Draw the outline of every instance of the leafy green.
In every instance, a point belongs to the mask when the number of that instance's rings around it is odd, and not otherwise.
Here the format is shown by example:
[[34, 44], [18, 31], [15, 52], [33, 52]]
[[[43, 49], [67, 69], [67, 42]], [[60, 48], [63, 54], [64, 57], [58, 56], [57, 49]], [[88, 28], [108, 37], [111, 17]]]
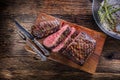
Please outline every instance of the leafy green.
[[112, 15], [112, 14], [118, 12], [116, 11], [120, 11], [120, 8], [114, 8], [116, 9], [112, 8], [113, 6], [108, 4], [107, 0], [104, 0], [103, 3], [102, 5], [101, 3], [101, 7], [99, 9], [98, 14], [100, 18], [101, 23], [102, 23], [106, 22], [110, 24], [110, 26], [108, 26], [112, 29], [115, 29], [116, 25], [116, 20]]

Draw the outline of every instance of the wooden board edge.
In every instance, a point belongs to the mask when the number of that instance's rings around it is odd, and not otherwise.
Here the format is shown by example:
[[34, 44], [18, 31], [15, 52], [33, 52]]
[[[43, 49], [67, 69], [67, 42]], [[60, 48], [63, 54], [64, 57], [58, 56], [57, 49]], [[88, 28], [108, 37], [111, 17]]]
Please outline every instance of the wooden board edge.
[[[76, 69], [75, 68], [84, 71], [91, 74], [95, 74], [95, 72], [97, 67], [97, 64], [96, 64], [96, 67], [93, 70], [86, 70], [86, 69], [79, 67], [80, 65], [77, 64], [69, 60], [68, 60], [70, 62], [66, 64], [63, 61], [60, 60], [61, 57], [55, 56], [55, 55], [52, 55], [52, 57], [48, 57], [48, 59], [63, 64], [63, 65], [66, 65]], [[30, 47], [28, 45], [26, 45], [24, 47], [26, 51], [30, 52], [30, 53], [36, 54], [35, 52], [30, 49]], [[97, 58], [98, 60], [97, 61], [98, 61], [100, 56], [97, 56], [98, 58]], [[71, 65], [72, 63], [73, 65]], [[56, 57], [56, 58], [53, 57]], [[57, 58], [57, 59], [56, 58]], [[98, 62], [97, 62], [98, 63]]]
[[[106, 38], [106, 35], [104, 33], [98, 32], [97, 31], [73, 23], [71, 23], [61, 19], [60, 20], [64, 21], [64, 22], [66, 22], [71, 25], [72, 24], [74, 26], [75, 25], [75, 27], [78, 27], [79, 26], [82, 29], [89, 32], [86, 33], [91, 32], [98, 35], [97, 36], [98, 38], [96, 38], [96, 40], [97, 42], [101, 42], [101, 43], [98, 43], [97, 46], [99, 46], [100, 48], [95, 49], [96, 50], [95, 55], [97, 55], [96, 63], [95, 63], [94, 68], [92, 70], [86, 69], [84, 67], [79, 67], [79, 65], [73, 63], [71, 63], [75, 65], [69, 65], [70, 66], [85, 71], [92, 74], [94, 74], [96, 70], [97, 64], [98, 64], [99, 58], [100, 56], [102, 51], [102, 49]], [[55, 58], [52, 57], [48, 57], [48, 59], [58, 62], [62, 63], [61, 63], [66, 65], [65, 63], [59, 60], [56, 60]], [[44, 13], [41, 13], [38, 15], [38, 17], [41, 15], [45, 15], [45, 16], [51, 17], [51, 18], [54, 18], [54, 16], [48, 15]], [[29, 49], [25, 48], [28, 51], [32, 53], [35, 53], [33, 51], [29, 50]], [[101, 40], [103, 41], [101, 42]], [[76, 65], [76, 66], [73, 66]], [[37, 22], [37, 20], [36, 21]], [[87, 64], [87, 65], [89, 65]], [[39, 19], [39, 18], [38, 18]], [[58, 19], [59, 19], [59, 18]], [[77, 28], [78, 29], [78, 28]], [[68, 64], [67, 64], [68, 65]], [[92, 64], [93, 65], [93, 64]], [[77, 66], [77, 67], [76, 66]], [[88, 67], [88, 66], [87, 67]]]

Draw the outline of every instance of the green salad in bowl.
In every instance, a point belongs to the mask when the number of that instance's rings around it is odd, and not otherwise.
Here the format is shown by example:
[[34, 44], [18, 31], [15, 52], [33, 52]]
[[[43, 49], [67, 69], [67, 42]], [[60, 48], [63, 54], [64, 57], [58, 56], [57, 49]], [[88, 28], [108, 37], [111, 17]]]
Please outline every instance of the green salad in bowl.
[[[98, 11], [98, 14], [100, 19], [101, 25], [102, 23], [104, 27], [108, 30], [114, 31], [115, 32], [120, 33], [120, 25], [119, 27], [120, 23], [120, 4], [115, 2], [115, 0], [103, 0], [100, 7]], [[120, 0], [118, 0], [119, 1], [120, 3]]]
[[97, 24], [103, 32], [104, 32], [110, 36], [111, 36], [117, 39], [120, 39], [120, 0], [93, 0], [92, 10], [94, 18]]

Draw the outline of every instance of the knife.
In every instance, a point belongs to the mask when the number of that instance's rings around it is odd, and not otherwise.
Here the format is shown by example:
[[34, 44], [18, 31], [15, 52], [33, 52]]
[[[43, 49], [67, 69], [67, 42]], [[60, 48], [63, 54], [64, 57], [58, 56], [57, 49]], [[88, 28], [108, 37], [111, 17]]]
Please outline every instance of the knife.
[[32, 41], [28, 39], [27, 39], [26, 43], [27, 41], [27, 43], [34, 52], [38, 54], [38, 56], [40, 56], [41, 61], [46, 61], [47, 59], [47, 57], [43, 55], [41, 51], [37, 48], [36, 47], [33, 42], [34, 41]]
[[[40, 42], [39, 43], [35, 37], [34, 39], [34, 36], [28, 32], [24, 27], [23, 29], [23, 25], [22, 27], [16, 20], [13, 21], [15, 22], [17, 29], [18, 27], [19, 33], [24, 39], [24, 40], [27, 39], [31, 40], [34, 44], [35, 42], [35, 46], [36, 44], [38, 48], [39, 47], [44, 54], [45, 56], [49, 56], [50, 54], [48, 50], [44, 48], [44, 47]], [[42, 52], [41, 55], [43, 55]], [[33, 49], [35, 50], [37, 49]], [[37, 52], [38, 52], [39, 51], [37, 51]], [[35, 52], [36, 52], [36, 51], [35, 51]]]

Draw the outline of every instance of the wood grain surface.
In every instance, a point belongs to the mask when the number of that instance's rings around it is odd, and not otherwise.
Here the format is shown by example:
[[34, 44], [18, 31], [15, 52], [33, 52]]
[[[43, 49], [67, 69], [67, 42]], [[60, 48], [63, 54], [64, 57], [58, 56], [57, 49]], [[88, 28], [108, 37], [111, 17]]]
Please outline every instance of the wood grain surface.
[[17, 28], [16, 30], [14, 23], [9, 19], [12, 17], [18, 19], [23, 26], [24, 26], [30, 31], [29, 27], [32, 26], [35, 21], [36, 17], [39, 12], [43, 12], [68, 21], [94, 30], [102, 32], [98, 27], [95, 22], [93, 18], [91, 9], [92, 3], [88, 0], [1, 0], [0, 3], [0, 54], [0, 80], [74, 80], [103, 80], [119, 80], [120, 78], [120, 40], [115, 39], [108, 36], [105, 42], [104, 49], [103, 47], [102, 55], [98, 64], [95, 75], [91, 75], [87, 73], [80, 71], [80, 70], [69, 67], [53, 61], [49, 60], [45, 62], [41, 62], [39, 58], [36, 55], [29, 53], [24, 49], [25, 41], [22, 40], [17, 33]]

